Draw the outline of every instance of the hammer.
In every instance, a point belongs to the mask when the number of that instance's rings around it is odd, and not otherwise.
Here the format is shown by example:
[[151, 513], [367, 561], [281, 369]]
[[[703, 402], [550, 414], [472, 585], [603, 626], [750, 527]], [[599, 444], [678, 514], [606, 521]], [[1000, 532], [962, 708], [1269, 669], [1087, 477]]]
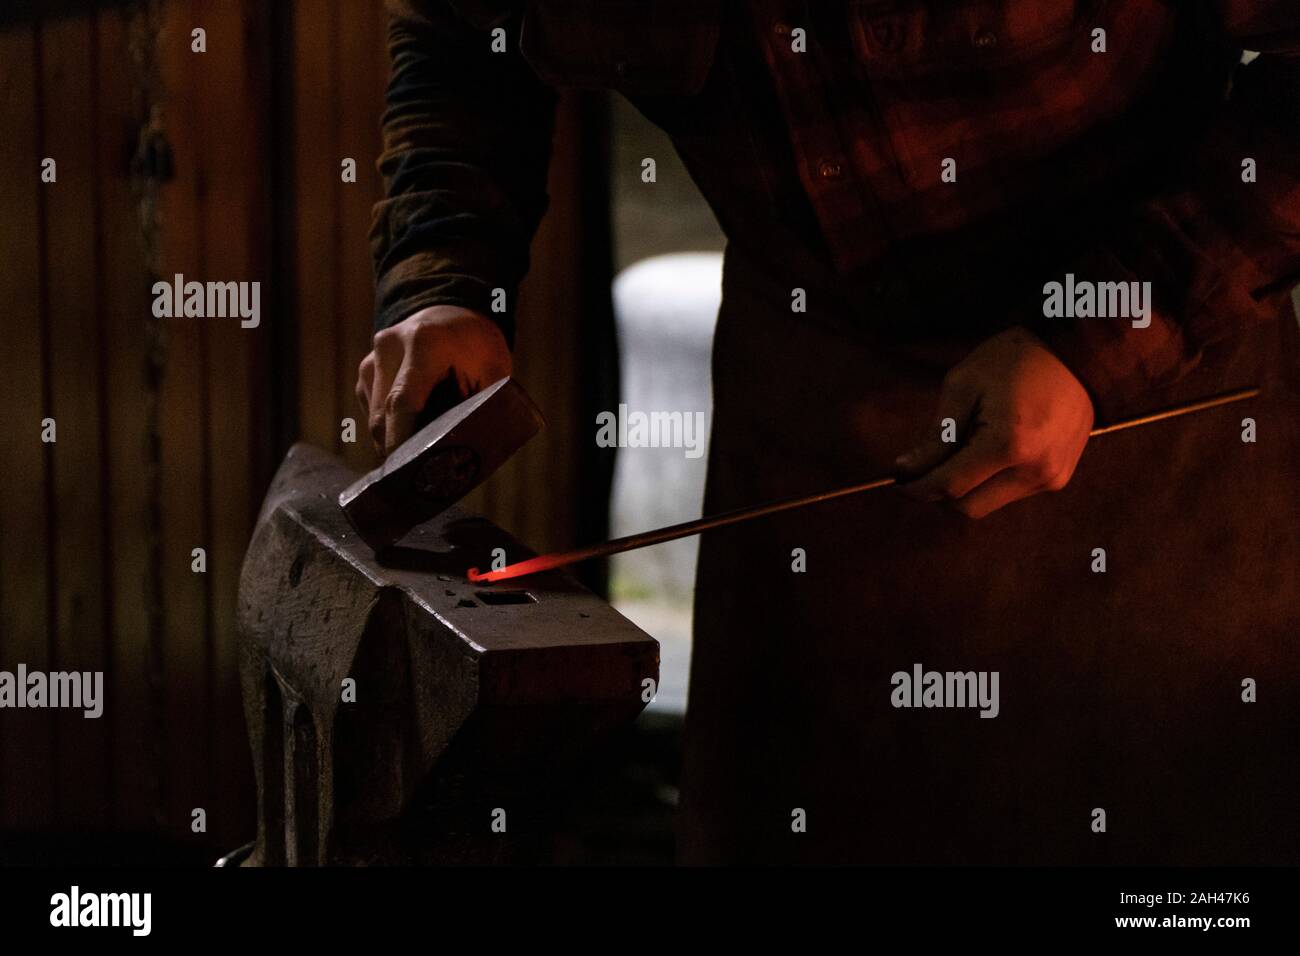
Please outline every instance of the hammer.
[[544, 421], [540, 412], [519, 383], [507, 376], [445, 411], [406, 440], [384, 463], [342, 491], [337, 500], [354, 529], [376, 554], [396, 543], [413, 528], [433, 518], [466, 495], [489, 476], [542, 428]]

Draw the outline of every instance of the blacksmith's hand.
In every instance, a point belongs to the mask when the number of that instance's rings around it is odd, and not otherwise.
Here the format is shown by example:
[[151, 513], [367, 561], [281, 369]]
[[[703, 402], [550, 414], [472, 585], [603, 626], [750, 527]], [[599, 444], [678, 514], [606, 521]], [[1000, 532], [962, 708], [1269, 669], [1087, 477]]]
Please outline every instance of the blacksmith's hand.
[[1006, 505], [1039, 492], [1063, 489], [1070, 479], [1088, 439], [1095, 415], [1091, 400], [1082, 384], [1039, 338], [1026, 328], [1014, 327], [982, 343], [948, 373], [943, 382], [937, 415], [925, 439], [895, 462], [904, 492], [925, 501], [945, 501], [970, 518], [981, 518]]
[[511, 356], [504, 337], [497, 325], [480, 313], [456, 306], [442, 305], [425, 308], [373, 336], [373, 349], [359, 364], [356, 396], [369, 422], [369, 428], [376, 450], [386, 457], [413, 433], [416, 421], [434, 388], [450, 377], [454, 379], [462, 397], [466, 397], [512, 373]]

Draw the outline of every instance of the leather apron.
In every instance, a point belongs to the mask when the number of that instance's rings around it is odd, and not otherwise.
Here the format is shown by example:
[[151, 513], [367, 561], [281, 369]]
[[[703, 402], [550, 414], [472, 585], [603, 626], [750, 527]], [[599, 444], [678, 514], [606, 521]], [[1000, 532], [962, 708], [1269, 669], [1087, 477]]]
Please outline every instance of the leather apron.
[[[1258, 383], [1267, 389], [1259, 399], [1092, 440], [1066, 490], [1018, 502], [978, 522], [887, 489], [707, 533], [701, 540], [678, 854], [684, 863], [997, 863], [1220, 864], [1300, 861], [1300, 763], [1300, 399], [1279, 378], [1286, 319], [1212, 352], [1183, 381], [1149, 396], [1151, 409]], [[713, 362], [714, 407], [705, 513], [833, 487], [884, 474], [931, 422], [943, 373], [990, 331], [911, 344], [882, 344], [811, 290], [806, 314], [791, 313], [791, 289], [732, 250], [728, 251]], [[999, 713], [982, 719], [977, 708], [895, 708], [891, 674], [923, 670], [999, 672]], [[1255, 418], [1258, 441], [1242, 442], [1244, 417]], [[1257, 684], [1257, 702], [1243, 702], [1243, 680]], [[1095, 548], [1105, 549], [1106, 571], [1093, 571]], [[806, 554], [806, 571], [794, 571], [796, 548]]]

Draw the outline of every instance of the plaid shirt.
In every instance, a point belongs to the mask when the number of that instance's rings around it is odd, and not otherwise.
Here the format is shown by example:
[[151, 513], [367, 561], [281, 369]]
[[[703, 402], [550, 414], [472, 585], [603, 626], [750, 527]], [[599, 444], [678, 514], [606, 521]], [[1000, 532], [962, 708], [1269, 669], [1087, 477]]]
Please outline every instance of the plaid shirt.
[[[1275, 320], [1300, 274], [1300, 3], [1292, 0], [830, 0], [532, 0], [404, 0], [396, 3], [389, 37], [394, 63], [380, 167], [389, 186], [372, 230], [380, 328], [433, 303], [461, 304], [497, 318], [511, 336], [513, 316], [490, 311], [492, 289], [506, 288], [508, 304], [528, 264], [528, 243], [545, 207], [545, 171], [556, 85], [619, 90], [669, 133], [733, 247], [796, 285], [833, 296], [862, 327], [888, 336], [938, 334], [962, 322], [995, 327], [1020, 321], [1038, 330], [1089, 389], [1103, 419], [1194, 367], [1204, 349], [1247, 324]], [[1068, 274], [1082, 281], [1151, 281], [1156, 309], [1147, 329], [1125, 321], [1043, 319], [1043, 286]], [[1266, 55], [1239, 70], [1243, 47]], [[505, 53], [491, 49], [496, 28], [504, 30]]]

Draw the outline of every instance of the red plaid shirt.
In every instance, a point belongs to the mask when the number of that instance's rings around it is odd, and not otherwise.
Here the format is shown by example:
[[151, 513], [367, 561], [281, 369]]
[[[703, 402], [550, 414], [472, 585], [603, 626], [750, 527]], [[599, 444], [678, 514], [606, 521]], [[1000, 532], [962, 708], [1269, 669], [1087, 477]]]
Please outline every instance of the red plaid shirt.
[[[927, 314], [969, 312], [972, 301], [1034, 325], [1090, 389], [1103, 418], [1195, 365], [1203, 349], [1246, 324], [1276, 319], [1300, 273], [1300, 2], [1287, 0], [849, 0], [844, 2], [684, 0], [408, 0], [397, 4], [391, 35], [394, 64], [381, 165], [390, 185], [375, 222], [379, 326], [445, 301], [485, 311], [493, 287], [512, 291], [527, 265], [527, 243], [544, 208], [545, 146], [550, 134], [551, 85], [619, 89], [670, 134], [735, 249], [788, 276], [792, 285], [823, 286], [867, 327], [921, 333]], [[1156, 310], [1147, 329], [1123, 321], [1042, 319], [1043, 285], [1070, 272], [1080, 280], [1152, 282]], [[507, 53], [491, 51], [491, 29], [504, 29]], [[1266, 55], [1237, 70], [1243, 47]]]

